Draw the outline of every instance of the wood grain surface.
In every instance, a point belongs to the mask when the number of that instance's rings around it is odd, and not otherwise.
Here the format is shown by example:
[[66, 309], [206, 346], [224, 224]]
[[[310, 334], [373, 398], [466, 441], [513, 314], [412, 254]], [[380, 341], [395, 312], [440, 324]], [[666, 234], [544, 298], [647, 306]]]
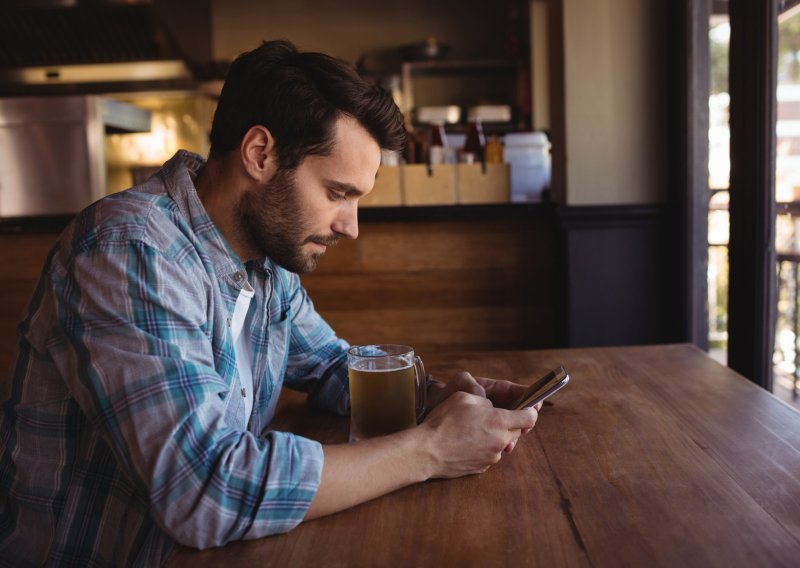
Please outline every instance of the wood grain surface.
[[[713, 360], [691, 345], [654, 346], [540, 351], [454, 353], [427, 358], [428, 369], [444, 380], [461, 368], [478, 375], [529, 382], [560, 363], [569, 370], [572, 381], [543, 408], [536, 429], [521, 439], [516, 449], [485, 474], [451, 480], [435, 480], [409, 487], [346, 511], [301, 525], [289, 533], [201, 552], [182, 549], [171, 564], [178, 567], [238, 565], [301, 566], [798, 566], [800, 562], [800, 413]], [[285, 393], [274, 426], [330, 443], [346, 441], [348, 420], [310, 411], [297, 393]]]
[[413, 345], [422, 354], [444, 350], [528, 349], [555, 346], [558, 297], [555, 236], [552, 227], [542, 221], [510, 218], [415, 222], [363, 222], [358, 240], [341, 242], [326, 253], [315, 272], [302, 275], [302, 281], [317, 309], [339, 335], [353, 344], [376, 343], [402, 343]]
[[[360, 224], [360, 236], [356, 241], [344, 240], [327, 252], [315, 272], [303, 275], [302, 281], [320, 313], [342, 337], [354, 343], [390, 342], [412, 344], [423, 354], [437, 350], [512, 349], [552, 347], [556, 345], [555, 315], [558, 307], [555, 239], [553, 227], [546, 220], [519, 218], [509, 214], [509, 218], [476, 218], [439, 221], [373, 221]], [[47, 254], [58, 234], [0, 234], [0, 374], [2, 382], [11, 362], [16, 341], [15, 328], [34, 289]]]
[[0, 290], [2, 294], [0, 305], [0, 383], [4, 382], [16, 349], [16, 325], [22, 317], [29, 300], [33, 293], [43, 265], [50, 249], [56, 241], [57, 235], [50, 233], [42, 234], [20, 234], [0, 235]]

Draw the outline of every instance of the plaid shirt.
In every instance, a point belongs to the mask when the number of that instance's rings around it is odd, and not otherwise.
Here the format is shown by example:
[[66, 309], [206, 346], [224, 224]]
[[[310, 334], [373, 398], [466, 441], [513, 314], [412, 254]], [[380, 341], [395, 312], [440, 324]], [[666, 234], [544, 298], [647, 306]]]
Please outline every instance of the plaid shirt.
[[[292, 434], [268, 430], [281, 385], [309, 392], [310, 405], [344, 414], [349, 408], [345, 361], [346, 345], [316, 313], [298, 278], [269, 261], [241, 263], [207, 215], [191, 181], [204, 162], [199, 156], [180, 151], [159, 173], [142, 185], [99, 201], [77, 216], [52, 249], [19, 331], [19, 349], [0, 408], [0, 563], [16, 566], [50, 564], [154, 566], [167, 562], [178, 543], [201, 548], [288, 531], [301, 521], [319, 485], [323, 460], [321, 444]], [[255, 290], [251, 324], [255, 397], [252, 415], [246, 418], [229, 325], [237, 297], [246, 280]]]

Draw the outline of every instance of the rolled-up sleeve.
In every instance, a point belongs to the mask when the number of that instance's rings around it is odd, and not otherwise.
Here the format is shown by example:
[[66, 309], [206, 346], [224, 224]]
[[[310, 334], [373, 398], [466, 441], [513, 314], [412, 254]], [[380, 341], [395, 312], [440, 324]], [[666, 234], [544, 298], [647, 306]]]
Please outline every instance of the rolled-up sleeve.
[[220, 368], [232, 364], [232, 351], [213, 344], [207, 305], [214, 282], [190, 247], [165, 251], [132, 239], [97, 243], [51, 267], [51, 291], [61, 331], [47, 348], [75, 400], [143, 494], [148, 496], [151, 515], [167, 534], [182, 544], [203, 548], [290, 530], [302, 520], [319, 484], [323, 461], [322, 447], [317, 442], [288, 433], [272, 432], [262, 438], [226, 422], [226, 407], [234, 397], [227, 396], [231, 388]]

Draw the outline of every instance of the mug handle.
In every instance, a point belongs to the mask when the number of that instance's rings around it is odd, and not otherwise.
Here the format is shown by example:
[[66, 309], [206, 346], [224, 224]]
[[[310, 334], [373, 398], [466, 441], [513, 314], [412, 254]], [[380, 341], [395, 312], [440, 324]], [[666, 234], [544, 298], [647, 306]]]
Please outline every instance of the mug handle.
[[414, 357], [416, 388], [417, 388], [416, 407], [416, 415], [417, 423], [419, 423], [424, 416], [426, 411], [427, 399], [427, 375], [422, 360], [418, 355]]

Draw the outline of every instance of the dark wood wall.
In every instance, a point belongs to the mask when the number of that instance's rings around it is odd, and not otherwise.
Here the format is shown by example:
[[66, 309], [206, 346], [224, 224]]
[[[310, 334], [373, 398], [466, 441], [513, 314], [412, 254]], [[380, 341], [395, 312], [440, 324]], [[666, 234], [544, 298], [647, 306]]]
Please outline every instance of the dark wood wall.
[[16, 344], [15, 326], [21, 317], [38, 279], [41, 268], [51, 247], [57, 237], [57, 233], [45, 232], [43, 233], [17, 234], [0, 234], [0, 317], [0, 378], [4, 377], [9, 368]]
[[[358, 240], [342, 242], [328, 251], [316, 271], [301, 278], [316, 306], [341, 337], [353, 343], [397, 342], [412, 345], [422, 354], [437, 351], [523, 349], [645, 344], [684, 341], [681, 331], [680, 252], [675, 239], [674, 216], [666, 206], [559, 207], [549, 205], [503, 205], [363, 210]], [[8, 369], [15, 342], [15, 326], [32, 291], [47, 253], [57, 235], [52, 231], [29, 234], [0, 234], [0, 370]]]
[[[413, 345], [419, 353], [455, 349], [505, 349], [554, 347], [556, 343], [557, 243], [549, 208], [499, 206], [484, 207], [377, 210], [363, 211], [359, 239], [342, 242], [328, 251], [315, 272], [304, 276], [302, 280], [319, 311], [340, 335], [353, 343], [392, 342]], [[32, 292], [49, 249], [57, 237], [56, 231], [30, 234], [0, 234], [0, 366], [2, 374], [8, 369], [16, 342], [15, 327]]]
[[507, 349], [547, 347], [556, 345], [555, 312], [557, 242], [552, 221], [527, 207], [514, 215], [508, 208], [503, 216], [490, 208], [476, 208], [468, 218], [446, 220], [446, 211], [432, 218], [362, 222], [358, 240], [341, 243], [329, 251], [314, 273], [303, 276], [303, 281], [318, 310], [341, 336], [353, 343], [392, 342], [414, 345], [419, 352], [455, 349]]

